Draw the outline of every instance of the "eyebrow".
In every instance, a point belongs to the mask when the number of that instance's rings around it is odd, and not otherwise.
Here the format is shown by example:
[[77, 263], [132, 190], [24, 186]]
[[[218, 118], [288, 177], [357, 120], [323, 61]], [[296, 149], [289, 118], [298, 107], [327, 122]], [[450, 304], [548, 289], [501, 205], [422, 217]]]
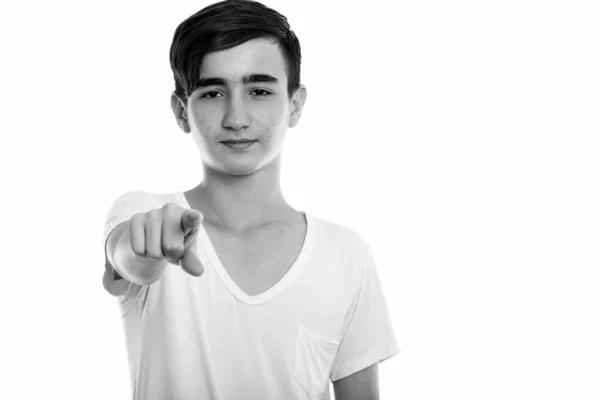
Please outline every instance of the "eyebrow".
[[[242, 82], [244, 85], [254, 83], [270, 83], [275, 84], [279, 83], [278, 79], [268, 74], [263, 74], [254, 73], [250, 74], [247, 74], [242, 77]], [[219, 77], [203, 77], [199, 79], [196, 88], [202, 88], [210, 86], [226, 86], [226, 84], [229, 80]]]

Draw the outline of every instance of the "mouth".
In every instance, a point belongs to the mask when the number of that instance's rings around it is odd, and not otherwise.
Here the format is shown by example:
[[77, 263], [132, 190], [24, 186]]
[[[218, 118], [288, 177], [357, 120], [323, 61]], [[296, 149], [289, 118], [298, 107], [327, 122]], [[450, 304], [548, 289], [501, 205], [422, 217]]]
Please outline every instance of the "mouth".
[[231, 140], [220, 142], [222, 143], [226, 146], [231, 149], [241, 150], [246, 149], [252, 146], [256, 141], [257, 140], [240, 140], [236, 141], [232, 140]]
[[229, 144], [234, 144], [251, 143], [255, 141], [256, 140], [249, 140], [246, 139], [242, 140], [232, 140], [222, 141], [222, 143]]

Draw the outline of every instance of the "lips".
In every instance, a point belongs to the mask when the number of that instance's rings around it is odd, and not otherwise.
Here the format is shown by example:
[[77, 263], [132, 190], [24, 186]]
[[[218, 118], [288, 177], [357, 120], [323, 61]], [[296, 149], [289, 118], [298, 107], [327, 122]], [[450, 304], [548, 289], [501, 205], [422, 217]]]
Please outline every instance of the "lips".
[[235, 143], [233, 144], [240, 143], [248, 143], [256, 141], [254, 140], [228, 140], [226, 141], [221, 142], [224, 143]]

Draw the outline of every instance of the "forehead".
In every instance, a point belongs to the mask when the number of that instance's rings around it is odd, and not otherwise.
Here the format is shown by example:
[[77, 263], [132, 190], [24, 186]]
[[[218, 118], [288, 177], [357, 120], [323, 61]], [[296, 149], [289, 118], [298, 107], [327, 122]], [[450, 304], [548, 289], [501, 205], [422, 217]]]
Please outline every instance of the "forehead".
[[219, 77], [235, 81], [241, 81], [242, 76], [249, 73], [265, 73], [277, 77], [282, 83], [286, 77], [284, 59], [278, 44], [266, 39], [261, 38], [250, 40], [235, 47], [229, 49], [207, 54], [204, 58], [201, 66], [200, 77]]

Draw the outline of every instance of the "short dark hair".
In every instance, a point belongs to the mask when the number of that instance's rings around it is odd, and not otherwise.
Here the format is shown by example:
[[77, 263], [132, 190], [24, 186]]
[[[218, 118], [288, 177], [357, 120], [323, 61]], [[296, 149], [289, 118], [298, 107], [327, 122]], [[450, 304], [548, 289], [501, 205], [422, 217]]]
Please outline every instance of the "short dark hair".
[[225, 0], [205, 7], [182, 22], [176, 29], [170, 49], [170, 63], [173, 71], [175, 83], [175, 95], [185, 101], [197, 87], [201, 67], [203, 59], [206, 54], [228, 49], [239, 45], [256, 38], [265, 38], [273, 41], [278, 44], [286, 64], [286, 69], [288, 84], [288, 99], [300, 86], [300, 74], [301, 52], [299, 41], [295, 34], [291, 29], [286, 17], [274, 10], [256, 1], [248, 0]]

